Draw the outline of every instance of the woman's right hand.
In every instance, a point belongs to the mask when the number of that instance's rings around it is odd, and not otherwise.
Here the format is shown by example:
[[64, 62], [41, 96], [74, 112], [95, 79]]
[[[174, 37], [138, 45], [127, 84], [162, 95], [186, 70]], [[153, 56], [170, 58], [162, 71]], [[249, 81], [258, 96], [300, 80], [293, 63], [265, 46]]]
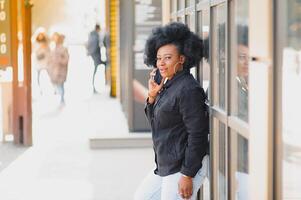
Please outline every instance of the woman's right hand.
[[162, 89], [164, 82], [165, 79], [163, 77], [160, 84], [157, 84], [154, 79], [154, 78], [157, 68], [156, 68], [152, 70], [150, 74], [150, 78], [148, 82], [148, 90], [149, 88], [148, 95], [150, 101], [151, 101], [150, 103], [154, 102], [154, 101], [156, 98], [160, 90]]

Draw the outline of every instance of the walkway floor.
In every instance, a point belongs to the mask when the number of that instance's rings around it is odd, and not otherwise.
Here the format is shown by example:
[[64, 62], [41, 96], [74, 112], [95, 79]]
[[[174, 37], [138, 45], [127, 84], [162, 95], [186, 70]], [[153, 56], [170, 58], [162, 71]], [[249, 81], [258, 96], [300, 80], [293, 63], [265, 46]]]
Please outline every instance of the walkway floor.
[[[7, 167], [0, 172], [0, 199], [7, 200], [132, 200], [133, 193], [138, 184], [153, 166], [153, 152], [151, 148], [131, 149], [113, 149], [91, 150], [89, 146], [89, 138], [98, 134], [113, 134], [128, 134], [126, 121], [118, 100], [110, 98], [108, 88], [100, 88], [100, 94], [92, 95], [87, 84], [80, 88], [74, 83], [83, 80], [79, 78], [75, 78], [72, 74], [84, 72], [89, 61], [83, 57], [76, 62], [71, 56], [85, 55], [81, 47], [75, 47], [69, 50], [71, 55], [70, 66], [70, 76], [66, 85], [66, 107], [58, 107], [57, 102], [58, 98], [50, 93], [46, 93], [41, 96], [36, 95], [33, 106], [34, 113], [33, 120], [34, 146], [29, 148]], [[88, 77], [87, 73], [82, 75]]]

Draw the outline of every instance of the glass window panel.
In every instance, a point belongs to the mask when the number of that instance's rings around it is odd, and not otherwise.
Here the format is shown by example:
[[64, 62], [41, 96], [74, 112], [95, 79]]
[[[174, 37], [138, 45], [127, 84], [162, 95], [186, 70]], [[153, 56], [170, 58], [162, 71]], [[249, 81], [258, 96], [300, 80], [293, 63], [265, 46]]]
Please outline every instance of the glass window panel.
[[232, 92], [232, 99], [231, 113], [236, 116], [245, 121], [248, 122], [248, 90], [249, 58], [248, 31], [248, 23], [249, 19], [248, 14], [248, 0], [235, 0], [235, 5], [230, 8], [234, 8], [234, 23], [233, 30], [231, 35], [233, 44], [232, 45], [232, 54], [233, 54], [231, 63], [232, 67], [231, 71], [233, 76], [231, 85], [234, 90]]
[[177, 1], [178, 5], [178, 10], [184, 9], [185, 7], [185, 1], [181, 0], [179, 0]]
[[185, 23], [185, 17], [184, 16], [182, 17], [178, 17], [177, 20], [179, 22]]
[[176, 2], [177, 4], [176, 0], [171, 0], [171, 11], [173, 12], [177, 11]]
[[227, 198], [227, 170], [226, 159], [227, 153], [226, 155], [227, 150], [226, 143], [226, 126], [222, 123], [219, 122], [218, 145], [219, 152], [218, 173], [218, 190], [219, 200], [226, 200]]
[[213, 36], [212, 53], [213, 75], [214, 80], [213, 81], [213, 104], [221, 108], [221, 109], [225, 109], [225, 86], [226, 82], [225, 80], [226, 58], [226, 20], [227, 18], [226, 11], [227, 13], [226, 6], [224, 3], [213, 8]]
[[185, 6], [188, 7], [191, 5], [191, 0], [185, 0]]
[[191, 19], [190, 15], [185, 15], [185, 24], [187, 24], [189, 28], [190, 26], [191, 28], [191, 24], [190, 19]]
[[196, 16], [197, 14], [197, 23], [196, 30], [197, 28], [197, 32], [201, 37], [202, 29], [202, 11], [197, 11]]
[[[202, 73], [203, 77], [202, 78], [203, 82], [203, 86], [204, 90], [208, 92], [207, 90], [209, 86], [210, 77], [210, 73], [209, 54], [209, 39], [210, 33], [209, 35], [210, 20], [209, 11], [205, 10], [203, 12], [202, 10], [201, 31], [202, 29], [201, 36], [202, 40], [203, 38], [203, 54], [204, 56], [202, 60], [202, 68], [203, 72]], [[209, 99], [209, 94], [208, 97]]]
[[228, 148], [227, 146], [226, 125], [222, 123], [219, 119], [214, 117], [213, 120], [213, 125], [212, 129], [213, 133], [213, 140], [211, 144], [213, 144], [213, 156], [212, 154], [211, 158], [213, 161], [213, 181], [214, 186], [212, 187], [216, 188], [216, 190], [214, 199], [225, 200], [227, 200], [228, 183], [227, 154]]
[[249, 188], [249, 158], [248, 153], [249, 151], [248, 140], [238, 133], [231, 131], [232, 143], [231, 145], [234, 152], [231, 152], [233, 162], [230, 164], [234, 165], [232, 169], [234, 170], [234, 173], [231, 173], [232, 179], [233, 179], [232, 183], [233, 185], [231, 186], [235, 189], [233, 191], [235, 192], [234, 196], [236, 200], [248, 200], [249, 198], [249, 192], [248, 194]]
[[171, 18], [171, 22], [177, 22], [177, 18]]
[[199, 200], [208, 200], [212, 199], [209, 197], [211, 196], [210, 189], [210, 181], [207, 177], [207, 179], [205, 179], [201, 187], [201, 192], [202, 190], [201, 195], [203, 196], [200, 196]]
[[284, 30], [284, 36], [280, 39], [285, 42], [284, 47], [281, 51], [282, 57], [282, 125], [282, 140], [283, 146], [282, 177], [282, 192], [284, 200], [297, 199], [301, 199], [301, 148], [300, 114], [301, 112], [301, 94], [299, 89], [301, 85], [301, 17], [301, 1], [299, 0], [282, 1], [283, 7], [280, 9], [283, 9], [284, 16], [286, 24], [284, 23], [286, 27], [282, 28], [283, 24], [278, 25]]

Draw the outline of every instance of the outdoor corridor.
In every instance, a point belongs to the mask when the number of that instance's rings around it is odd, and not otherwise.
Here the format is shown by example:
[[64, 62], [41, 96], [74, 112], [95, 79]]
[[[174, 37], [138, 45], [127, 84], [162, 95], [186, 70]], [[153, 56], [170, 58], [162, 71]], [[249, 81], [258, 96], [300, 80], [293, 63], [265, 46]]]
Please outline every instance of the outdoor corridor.
[[129, 134], [126, 120], [119, 101], [109, 97], [109, 88], [104, 86], [103, 67], [97, 73], [97, 81], [99, 94], [93, 94], [91, 82], [93, 62], [87, 57], [83, 46], [69, 46], [70, 59], [68, 75], [66, 85], [66, 103], [65, 107], [60, 107], [58, 95], [55, 95], [47, 81], [47, 76], [43, 80], [43, 92], [41, 96], [35, 83], [35, 75], [33, 71], [33, 146], [21, 152], [17, 159], [0, 172], [0, 200], [131, 200], [136, 187], [149, 170], [153, 169], [153, 152], [151, 148], [129, 149], [102, 149], [92, 150], [89, 146], [89, 138], [104, 135], [125, 135]]

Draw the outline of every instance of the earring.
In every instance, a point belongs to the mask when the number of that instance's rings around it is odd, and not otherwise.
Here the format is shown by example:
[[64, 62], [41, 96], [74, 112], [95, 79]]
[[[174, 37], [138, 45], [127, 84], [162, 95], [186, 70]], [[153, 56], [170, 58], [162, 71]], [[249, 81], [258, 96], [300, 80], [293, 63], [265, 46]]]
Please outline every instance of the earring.
[[[175, 75], [178, 71], [182, 71], [183, 67], [183, 64], [181, 62], [177, 62], [174, 66], [174, 73]], [[176, 67], [179, 63], [181, 66], [181, 67], [176, 70]]]

